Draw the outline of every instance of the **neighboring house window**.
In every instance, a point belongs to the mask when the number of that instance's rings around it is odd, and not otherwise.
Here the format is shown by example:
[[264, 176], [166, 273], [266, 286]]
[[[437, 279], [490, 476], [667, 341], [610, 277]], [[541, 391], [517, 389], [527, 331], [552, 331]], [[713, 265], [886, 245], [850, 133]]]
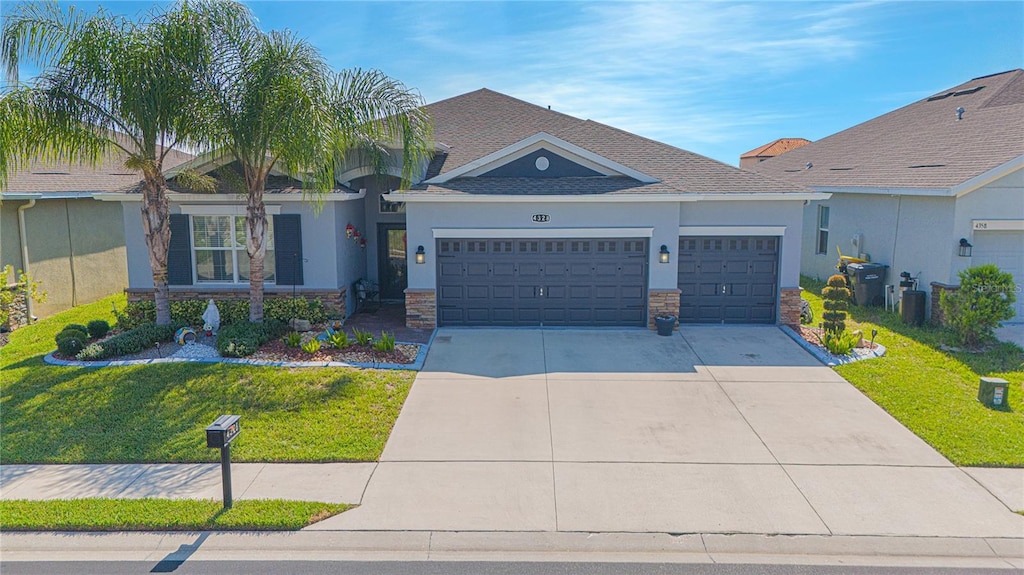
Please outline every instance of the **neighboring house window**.
[[829, 219], [830, 214], [830, 210], [828, 206], [818, 205], [818, 226], [816, 254], [824, 254], [828, 253]]
[[405, 202], [395, 202], [389, 201], [382, 195], [379, 196], [379, 213], [385, 214], [388, 213], [405, 213]]
[[[245, 217], [225, 215], [192, 215], [193, 246], [196, 283], [248, 283], [250, 276], [250, 260], [246, 250], [246, 234]], [[267, 218], [267, 246], [264, 264], [264, 282], [275, 282], [275, 261], [273, 219]]]

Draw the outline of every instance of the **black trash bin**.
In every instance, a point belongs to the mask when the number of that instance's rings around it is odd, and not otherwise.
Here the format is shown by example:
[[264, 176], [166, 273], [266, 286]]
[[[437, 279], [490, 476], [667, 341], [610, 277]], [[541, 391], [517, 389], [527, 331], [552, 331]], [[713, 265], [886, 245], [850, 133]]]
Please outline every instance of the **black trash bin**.
[[847, 270], [856, 305], [863, 306], [880, 306], [885, 304], [885, 278], [888, 265], [870, 263], [851, 263], [847, 265]]
[[925, 310], [926, 292], [919, 290], [907, 290], [903, 292], [900, 302], [900, 311], [902, 320], [905, 324], [919, 326], [923, 324], [925, 317]]

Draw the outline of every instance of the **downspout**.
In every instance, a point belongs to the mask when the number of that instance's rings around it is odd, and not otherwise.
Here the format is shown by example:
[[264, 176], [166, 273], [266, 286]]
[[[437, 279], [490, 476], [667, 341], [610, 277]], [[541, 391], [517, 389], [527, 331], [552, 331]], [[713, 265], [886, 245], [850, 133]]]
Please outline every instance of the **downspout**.
[[[26, 203], [18, 208], [19, 235], [21, 244], [22, 258], [22, 270], [27, 278], [31, 278], [30, 265], [28, 252], [26, 227], [24, 213], [28, 209], [32, 208], [36, 203], [36, 199], [31, 199]], [[26, 307], [26, 323], [31, 323], [34, 318], [32, 297], [30, 284], [26, 283], [25, 289]]]

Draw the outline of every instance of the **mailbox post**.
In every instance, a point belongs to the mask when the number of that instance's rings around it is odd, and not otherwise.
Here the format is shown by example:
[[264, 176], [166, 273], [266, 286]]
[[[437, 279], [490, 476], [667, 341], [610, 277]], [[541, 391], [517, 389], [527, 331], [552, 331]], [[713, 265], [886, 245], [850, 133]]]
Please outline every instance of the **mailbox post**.
[[222, 415], [206, 428], [207, 448], [219, 448], [221, 452], [222, 478], [224, 507], [226, 509], [232, 507], [233, 503], [231, 483], [230, 458], [230, 444], [240, 431], [240, 415]]

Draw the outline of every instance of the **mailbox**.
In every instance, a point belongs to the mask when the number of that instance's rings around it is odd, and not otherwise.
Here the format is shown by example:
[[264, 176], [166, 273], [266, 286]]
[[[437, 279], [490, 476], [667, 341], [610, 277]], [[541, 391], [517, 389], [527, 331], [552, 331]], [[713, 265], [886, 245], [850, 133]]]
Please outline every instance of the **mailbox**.
[[207, 448], [222, 448], [227, 447], [240, 431], [240, 416], [236, 415], [222, 415], [210, 425], [206, 429]]

